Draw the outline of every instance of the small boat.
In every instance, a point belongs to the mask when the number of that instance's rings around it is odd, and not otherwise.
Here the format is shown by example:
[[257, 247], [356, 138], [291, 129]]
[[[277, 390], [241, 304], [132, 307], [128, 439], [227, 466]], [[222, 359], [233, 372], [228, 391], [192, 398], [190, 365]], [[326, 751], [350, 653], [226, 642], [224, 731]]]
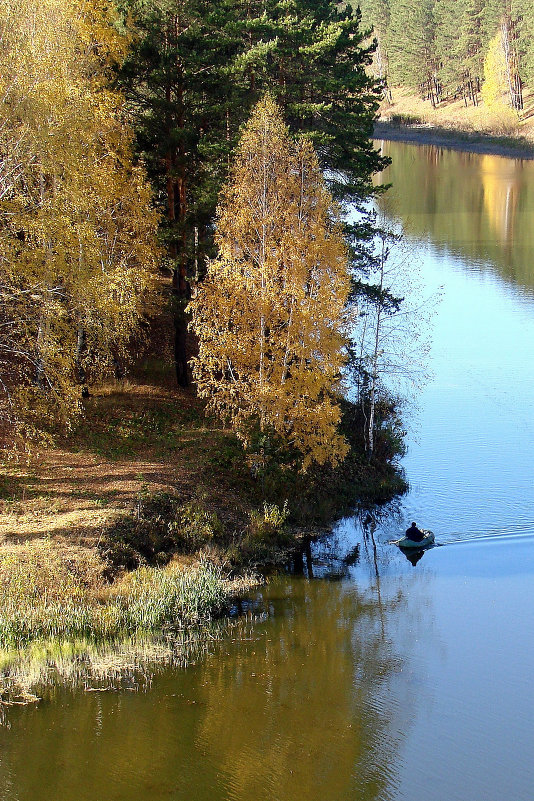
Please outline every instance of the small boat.
[[394, 542], [397, 545], [402, 549], [414, 549], [421, 550], [428, 547], [434, 543], [435, 537], [432, 531], [421, 529], [425, 535], [421, 541], [416, 541], [412, 540], [406, 536]]

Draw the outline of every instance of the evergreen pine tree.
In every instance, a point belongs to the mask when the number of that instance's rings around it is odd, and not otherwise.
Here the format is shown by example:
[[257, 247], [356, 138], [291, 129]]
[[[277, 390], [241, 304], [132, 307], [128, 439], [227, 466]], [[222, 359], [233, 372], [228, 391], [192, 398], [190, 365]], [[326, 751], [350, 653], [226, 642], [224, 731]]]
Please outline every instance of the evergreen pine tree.
[[432, 0], [390, 0], [390, 21], [388, 41], [388, 48], [391, 78], [394, 82], [417, 90], [421, 89], [424, 95], [429, 94], [436, 74], [437, 66], [434, 44], [434, 33], [433, 4]]
[[122, 11], [128, 13], [134, 24], [133, 41], [129, 55], [119, 75], [120, 82], [129, 100], [137, 134], [138, 146], [144, 157], [164, 215], [162, 237], [167, 247], [168, 265], [172, 271], [175, 332], [175, 358], [178, 384], [185, 386], [188, 382], [186, 343], [187, 321], [184, 310], [190, 296], [189, 282], [202, 264], [205, 249], [209, 246], [209, 232], [218, 193], [225, 174], [232, 143], [228, 133], [228, 119], [232, 111], [230, 107], [231, 88], [227, 61], [226, 4], [212, 4], [207, 0], [151, 0], [147, 3], [136, 0], [125, 0]]
[[[362, 203], [373, 190], [371, 175], [385, 164], [370, 140], [381, 88], [366, 70], [372, 59], [373, 46], [365, 47], [358, 14], [325, 0], [227, 0], [217, 3], [199, 0], [123, 0], [123, 13], [135, 22], [132, 50], [120, 77], [136, 121], [139, 148], [145, 155], [166, 219], [163, 232], [173, 273], [176, 341], [175, 351], [178, 382], [187, 385], [186, 323], [184, 309], [189, 296], [189, 280], [202, 269], [203, 257], [212, 248], [212, 226], [218, 194], [228, 168], [229, 156], [252, 107], [268, 88], [282, 107], [292, 132], [308, 133], [330, 178], [331, 189], [337, 199]], [[357, 238], [363, 230], [361, 225], [350, 232]]]
[[372, 32], [372, 36], [376, 39], [376, 49], [373, 60], [376, 76], [387, 88], [388, 82], [389, 64], [388, 60], [387, 41], [387, 35], [390, 17], [389, 0], [362, 0], [360, 6], [363, 28]]
[[439, 78], [444, 88], [445, 96], [454, 93], [463, 82], [463, 75], [465, 68], [463, 61], [460, 57], [458, 30], [458, 19], [462, 16], [463, 0], [436, 0], [433, 12], [435, 27], [435, 47]]
[[520, 62], [520, 70], [526, 84], [531, 87], [534, 86], [534, 7], [530, 0], [512, 0], [511, 7], [512, 18], [517, 24], [517, 33], [518, 35], [517, 46]]
[[[281, 107], [291, 131], [309, 134], [323, 167], [330, 175], [330, 187], [337, 199], [357, 202], [367, 198], [372, 189], [371, 176], [383, 164], [370, 139], [382, 88], [365, 70], [371, 63], [374, 47], [365, 45], [365, 32], [360, 31], [361, 15], [349, 7], [337, 6], [325, 0], [248, 0], [245, 6], [248, 15], [239, 24], [244, 50], [235, 58], [236, 78], [239, 85], [241, 116], [236, 118], [242, 121], [254, 102], [267, 90], [271, 91]], [[335, 178], [341, 170], [343, 179]]]
[[458, 35], [458, 56], [468, 80], [474, 81], [476, 90], [479, 86], [483, 75], [483, 70], [485, 47], [485, 38], [482, 21], [482, 17], [485, 4], [484, 0], [466, 0], [460, 19]]
[[485, 0], [481, 14], [481, 23], [483, 35], [483, 45], [487, 51], [489, 44], [499, 29], [502, 19], [509, 11], [509, 4], [510, 0]]

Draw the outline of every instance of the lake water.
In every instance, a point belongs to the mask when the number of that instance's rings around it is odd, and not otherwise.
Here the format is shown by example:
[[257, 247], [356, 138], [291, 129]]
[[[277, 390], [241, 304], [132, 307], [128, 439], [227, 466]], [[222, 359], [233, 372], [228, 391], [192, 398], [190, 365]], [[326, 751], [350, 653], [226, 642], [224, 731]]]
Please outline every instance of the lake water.
[[[381, 202], [382, 213], [401, 222], [421, 265], [427, 293], [442, 287], [443, 297], [433, 316], [432, 380], [422, 390], [410, 427], [409, 451], [403, 462], [411, 488], [406, 497], [379, 516], [342, 521], [330, 540], [316, 545], [305, 576], [279, 578], [262, 590], [230, 634], [187, 669], [157, 669], [147, 692], [89, 692], [57, 686], [44, 694], [40, 705], [9, 710], [9, 726], [0, 727], [0, 799], [19, 801], [331, 801], [532, 801], [534, 786], [534, 163], [384, 142], [393, 164], [384, 176], [394, 187]], [[399, 536], [411, 519], [434, 530], [438, 544], [413, 566], [388, 540]]]

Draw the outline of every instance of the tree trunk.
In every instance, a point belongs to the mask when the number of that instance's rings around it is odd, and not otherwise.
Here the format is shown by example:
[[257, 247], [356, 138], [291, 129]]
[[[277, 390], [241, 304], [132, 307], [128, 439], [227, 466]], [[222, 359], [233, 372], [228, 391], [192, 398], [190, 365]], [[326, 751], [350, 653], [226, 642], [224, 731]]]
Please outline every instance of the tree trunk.
[[82, 397], [89, 397], [89, 391], [86, 384], [87, 378], [82, 359], [87, 347], [87, 340], [85, 331], [83, 326], [80, 322], [77, 329], [77, 342], [75, 354], [75, 363], [76, 379], [81, 388]]
[[[189, 379], [186, 347], [188, 322], [185, 307], [190, 298], [190, 288], [187, 278], [187, 237], [186, 232], [187, 198], [185, 150], [182, 137], [179, 144], [177, 157], [178, 165], [177, 189], [178, 201], [178, 217], [180, 244], [177, 267], [173, 277], [173, 288], [176, 303], [174, 316], [175, 338], [175, 345], [174, 350], [177, 382], [179, 386], [186, 388], [189, 384]], [[177, 85], [178, 127], [183, 131], [185, 124], [184, 95], [183, 81], [181, 76]]]
[[[179, 143], [178, 148], [174, 148], [170, 144], [165, 157], [167, 208], [167, 217], [170, 235], [169, 254], [173, 266], [172, 287], [174, 338], [174, 353], [176, 376], [178, 385], [185, 388], [189, 383], [186, 346], [187, 336], [187, 321], [185, 309], [190, 294], [187, 279], [187, 261], [185, 225], [186, 219], [186, 171], [183, 141]], [[185, 118], [183, 103], [183, 81], [180, 76], [177, 80], [169, 80], [165, 89], [165, 98], [168, 106], [170, 117], [168, 125], [167, 136], [170, 143], [173, 128], [177, 128], [183, 131]], [[180, 21], [177, 15], [171, 15], [168, 21], [167, 37], [168, 45], [171, 49], [179, 37]], [[173, 91], [177, 100], [173, 101]]]
[[505, 58], [507, 81], [511, 107], [518, 112], [523, 109], [522, 84], [518, 69], [518, 56], [513, 41], [514, 36], [512, 22], [509, 18], [504, 18], [501, 24], [501, 38], [502, 46]]
[[[374, 347], [372, 361], [372, 370], [370, 378], [369, 409], [368, 436], [368, 452], [370, 458], [374, 451], [374, 427], [379, 371], [380, 342], [382, 318], [382, 307], [379, 299], [378, 303], [374, 341]], [[382, 294], [384, 279], [384, 272], [387, 255], [385, 242], [383, 239], [380, 260], [380, 273], [379, 298]]]
[[40, 321], [37, 333], [37, 357], [36, 364], [35, 383], [40, 389], [44, 389], [44, 382], [45, 366], [43, 354], [44, 339], [45, 335], [42, 321]]
[[[185, 254], [180, 253], [180, 260], [178, 264], [178, 249], [175, 241], [171, 241], [169, 248], [169, 254], [173, 263], [172, 291], [173, 299], [174, 353], [176, 376], [178, 385], [185, 388], [189, 385], [186, 348], [187, 332], [187, 319], [184, 311], [187, 297], [187, 283], [185, 279]], [[172, 172], [175, 160], [173, 153], [167, 153], [167, 185], [168, 219], [170, 224], [174, 227], [176, 220], [176, 186]]]
[[183, 388], [189, 387], [189, 380], [187, 354], [187, 336], [188, 322], [184, 307], [184, 303], [181, 298], [176, 297], [175, 300], [176, 305], [174, 313], [174, 350], [176, 377], [178, 385]]

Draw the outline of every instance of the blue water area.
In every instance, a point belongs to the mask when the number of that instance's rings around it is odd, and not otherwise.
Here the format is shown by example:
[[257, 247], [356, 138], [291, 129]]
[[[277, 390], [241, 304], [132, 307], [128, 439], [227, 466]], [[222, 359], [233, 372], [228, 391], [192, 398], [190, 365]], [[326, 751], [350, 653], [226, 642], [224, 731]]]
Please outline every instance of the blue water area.
[[[411, 145], [390, 143], [387, 151], [394, 160], [385, 177], [393, 182], [391, 193], [383, 202], [381, 215], [404, 228], [414, 263], [419, 265], [423, 296], [430, 297], [438, 291], [442, 294], [430, 317], [432, 345], [429, 361], [430, 379], [417, 395], [409, 420], [408, 454], [403, 461], [411, 491], [404, 500], [402, 526], [412, 519], [435, 532], [441, 542], [482, 535], [534, 534], [534, 242], [517, 234], [516, 218], [533, 222], [534, 207], [526, 172], [534, 182], [534, 165], [497, 157], [470, 157], [466, 168], [465, 155], [436, 150], [430, 155]], [[398, 174], [407, 159], [410, 165], [416, 159], [429, 165], [425, 183], [449, 188], [449, 204], [423, 212], [417, 185], [405, 186], [411, 175], [412, 185], [420, 175], [407, 169]], [[479, 207], [470, 208], [463, 223], [443, 229], [438, 218], [451, 217], [462, 204], [462, 195], [475, 195], [474, 184], [483, 197]], [[522, 281], [508, 277], [513, 267]], [[457, 175], [457, 184], [451, 183], [451, 173]], [[475, 254], [471, 243], [479, 242]]]

